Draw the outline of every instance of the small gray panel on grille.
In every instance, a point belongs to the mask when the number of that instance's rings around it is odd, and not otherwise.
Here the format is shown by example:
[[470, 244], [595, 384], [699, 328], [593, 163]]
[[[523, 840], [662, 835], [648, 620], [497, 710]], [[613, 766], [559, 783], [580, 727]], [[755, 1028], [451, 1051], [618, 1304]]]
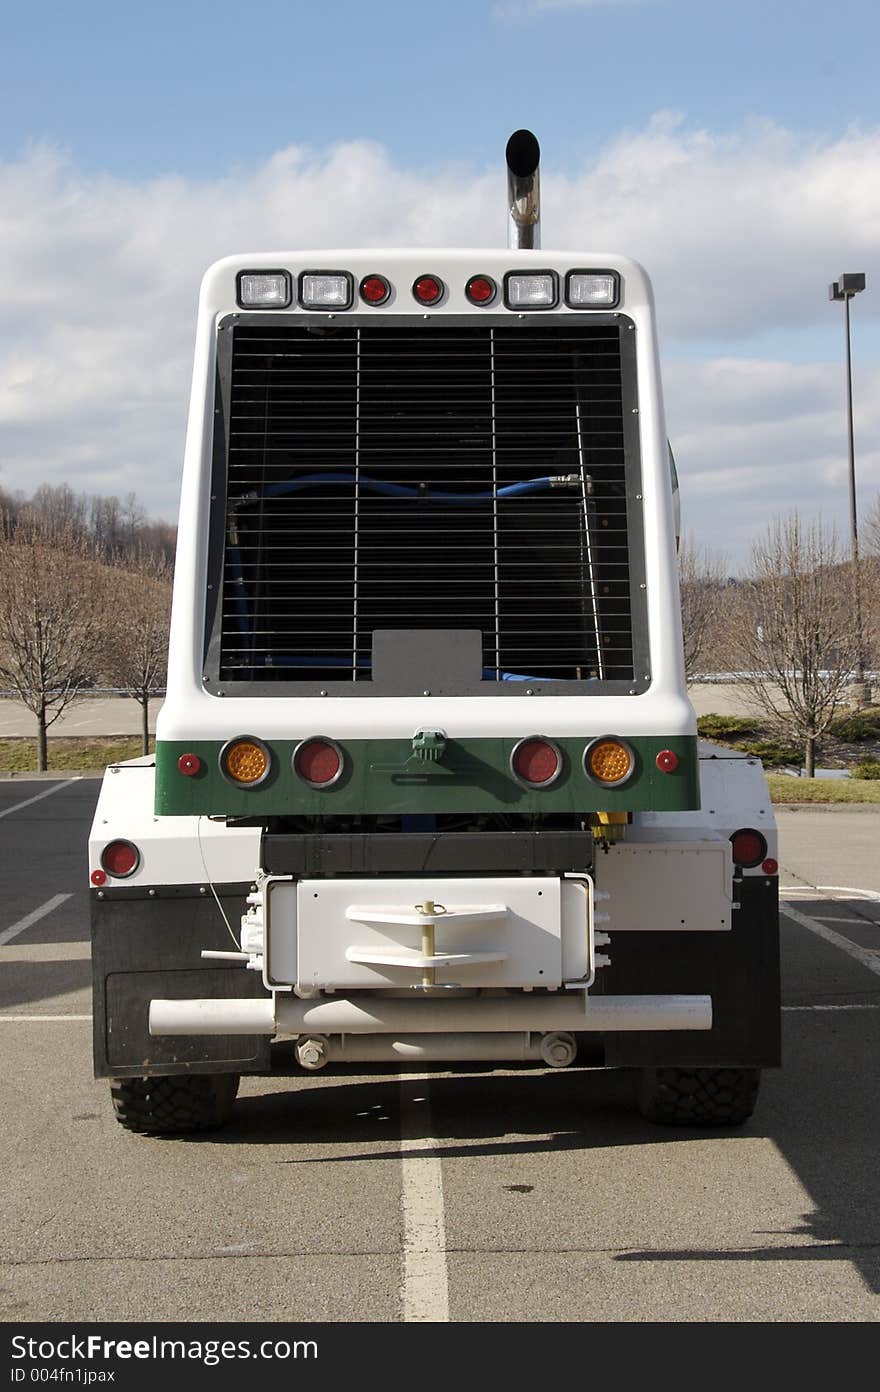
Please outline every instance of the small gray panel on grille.
[[620, 324], [571, 317], [560, 323], [520, 325], [400, 322], [377, 325], [250, 322], [234, 327], [228, 395], [229, 439], [219, 676], [225, 681], [372, 682], [375, 631], [475, 629], [482, 635], [482, 657], [468, 685], [521, 681], [632, 681], [634, 666]]
[[394, 689], [402, 689], [414, 676], [433, 694], [441, 694], [469, 688], [481, 681], [483, 637], [479, 630], [432, 629], [377, 629], [373, 631], [372, 654], [372, 672], [377, 684]]

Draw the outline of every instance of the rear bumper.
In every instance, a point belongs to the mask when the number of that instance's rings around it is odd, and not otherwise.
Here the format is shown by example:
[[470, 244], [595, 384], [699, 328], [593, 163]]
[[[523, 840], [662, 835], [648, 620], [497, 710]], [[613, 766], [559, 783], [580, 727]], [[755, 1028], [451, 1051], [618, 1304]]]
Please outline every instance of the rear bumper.
[[388, 1035], [396, 1037], [409, 1034], [506, 1033], [595, 1032], [641, 1030], [711, 1030], [712, 1006], [709, 996], [628, 996], [591, 998], [582, 991], [560, 995], [491, 997], [460, 1000], [402, 1000], [367, 996], [311, 1001], [285, 995], [266, 1000], [152, 1000], [148, 1021], [152, 1036], [203, 1036], [217, 1033], [256, 1034]]
[[[568, 1031], [587, 1034], [603, 1049], [606, 1066], [773, 1066], [780, 1062], [779, 955], [776, 880], [750, 877], [737, 885], [730, 932], [626, 932], [612, 937], [610, 966], [602, 967], [591, 991], [532, 992], [458, 999], [397, 999], [364, 993], [305, 1001], [285, 992], [273, 997], [256, 971], [201, 960], [200, 951], [232, 946], [215, 902], [196, 887], [117, 891], [100, 899], [93, 893], [94, 1054], [96, 1076], [145, 1076], [195, 1072], [270, 1072], [270, 1038], [277, 1032], [357, 1035], [360, 1039], [431, 1035], [460, 1058], [450, 1036], [504, 1033], [512, 1045], [528, 1032]], [[217, 886], [229, 921], [237, 926], [250, 885]], [[180, 1029], [194, 1002], [203, 1015], [204, 1029]], [[155, 1033], [150, 1033], [150, 1004], [156, 1006]], [[173, 1022], [176, 1033], [158, 1033]]]

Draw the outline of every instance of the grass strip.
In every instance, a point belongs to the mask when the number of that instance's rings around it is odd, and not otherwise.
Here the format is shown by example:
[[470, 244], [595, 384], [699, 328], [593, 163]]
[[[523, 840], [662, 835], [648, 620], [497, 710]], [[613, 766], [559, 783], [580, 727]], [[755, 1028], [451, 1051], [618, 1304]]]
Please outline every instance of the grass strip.
[[880, 803], [880, 780], [848, 779], [817, 779], [797, 778], [776, 774], [767, 774], [767, 781], [773, 803]]
[[[101, 769], [112, 763], [140, 756], [142, 751], [140, 736], [74, 737], [59, 736], [48, 739], [48, 766], [50, 771], [77, 772]], [[37, 767], [35, 740], [29, 737], [2, 737], [0, 741], [0, 773], [16, 773], [35, 772]], [[151, 738], [149, 749], [154, 750], [154, 742]]]

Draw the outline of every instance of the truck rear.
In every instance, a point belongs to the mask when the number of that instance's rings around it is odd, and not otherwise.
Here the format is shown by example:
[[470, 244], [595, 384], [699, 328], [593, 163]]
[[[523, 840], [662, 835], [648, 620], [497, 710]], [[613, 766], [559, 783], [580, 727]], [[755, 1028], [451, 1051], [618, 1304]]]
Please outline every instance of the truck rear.
[[699, 744], [684, 679], [676, 566], [676, 524], [650, 283], [639, 264], [618, 255], [538, 250], [537, 141], [519, 131], [507, 146], [511, 245], [505, 250], [309, 251], [227, 257], [202, 282], [182, 493], [166, 700], [159, 715], [155, 756], [107, 770], [91, 836], [96, 1074], [110, 1078], [119, 1121], [138, 1132], [197, 1130], [227, 1119], [241, 1074], [268, 1072], [272, 1040], [291, 1040], [297, 1068], [314, 1071], [364, 1062], [530, 1061], [547, 1069], [589, 1063], [639, 1069], [639, 1105], [648, 1118], [676, 1123], [740, 1123], [753, 1109], [761, 1067], [779, 1063], [779, 995], [775, 826], [758, 762]]

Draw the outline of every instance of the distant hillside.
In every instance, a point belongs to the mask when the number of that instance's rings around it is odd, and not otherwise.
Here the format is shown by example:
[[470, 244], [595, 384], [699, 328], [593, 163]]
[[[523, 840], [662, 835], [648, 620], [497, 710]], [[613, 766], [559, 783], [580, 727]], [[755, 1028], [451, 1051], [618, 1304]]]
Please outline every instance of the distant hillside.
[[45, 531], [49, 535], [66, 535], [88, 545], [97, 556], [114, 565], [138, 567], [154, 561], [173, 567], [176, 539], [176, 527], [165, 521], [150, 519], [133, 492], [125, 496], [76, 494], [67, 484], [55, 485], [42, 484], [30, 498], [19, 492], [12, 494], [0, 488], [0, 535], [11, 539], [21, 526]]

